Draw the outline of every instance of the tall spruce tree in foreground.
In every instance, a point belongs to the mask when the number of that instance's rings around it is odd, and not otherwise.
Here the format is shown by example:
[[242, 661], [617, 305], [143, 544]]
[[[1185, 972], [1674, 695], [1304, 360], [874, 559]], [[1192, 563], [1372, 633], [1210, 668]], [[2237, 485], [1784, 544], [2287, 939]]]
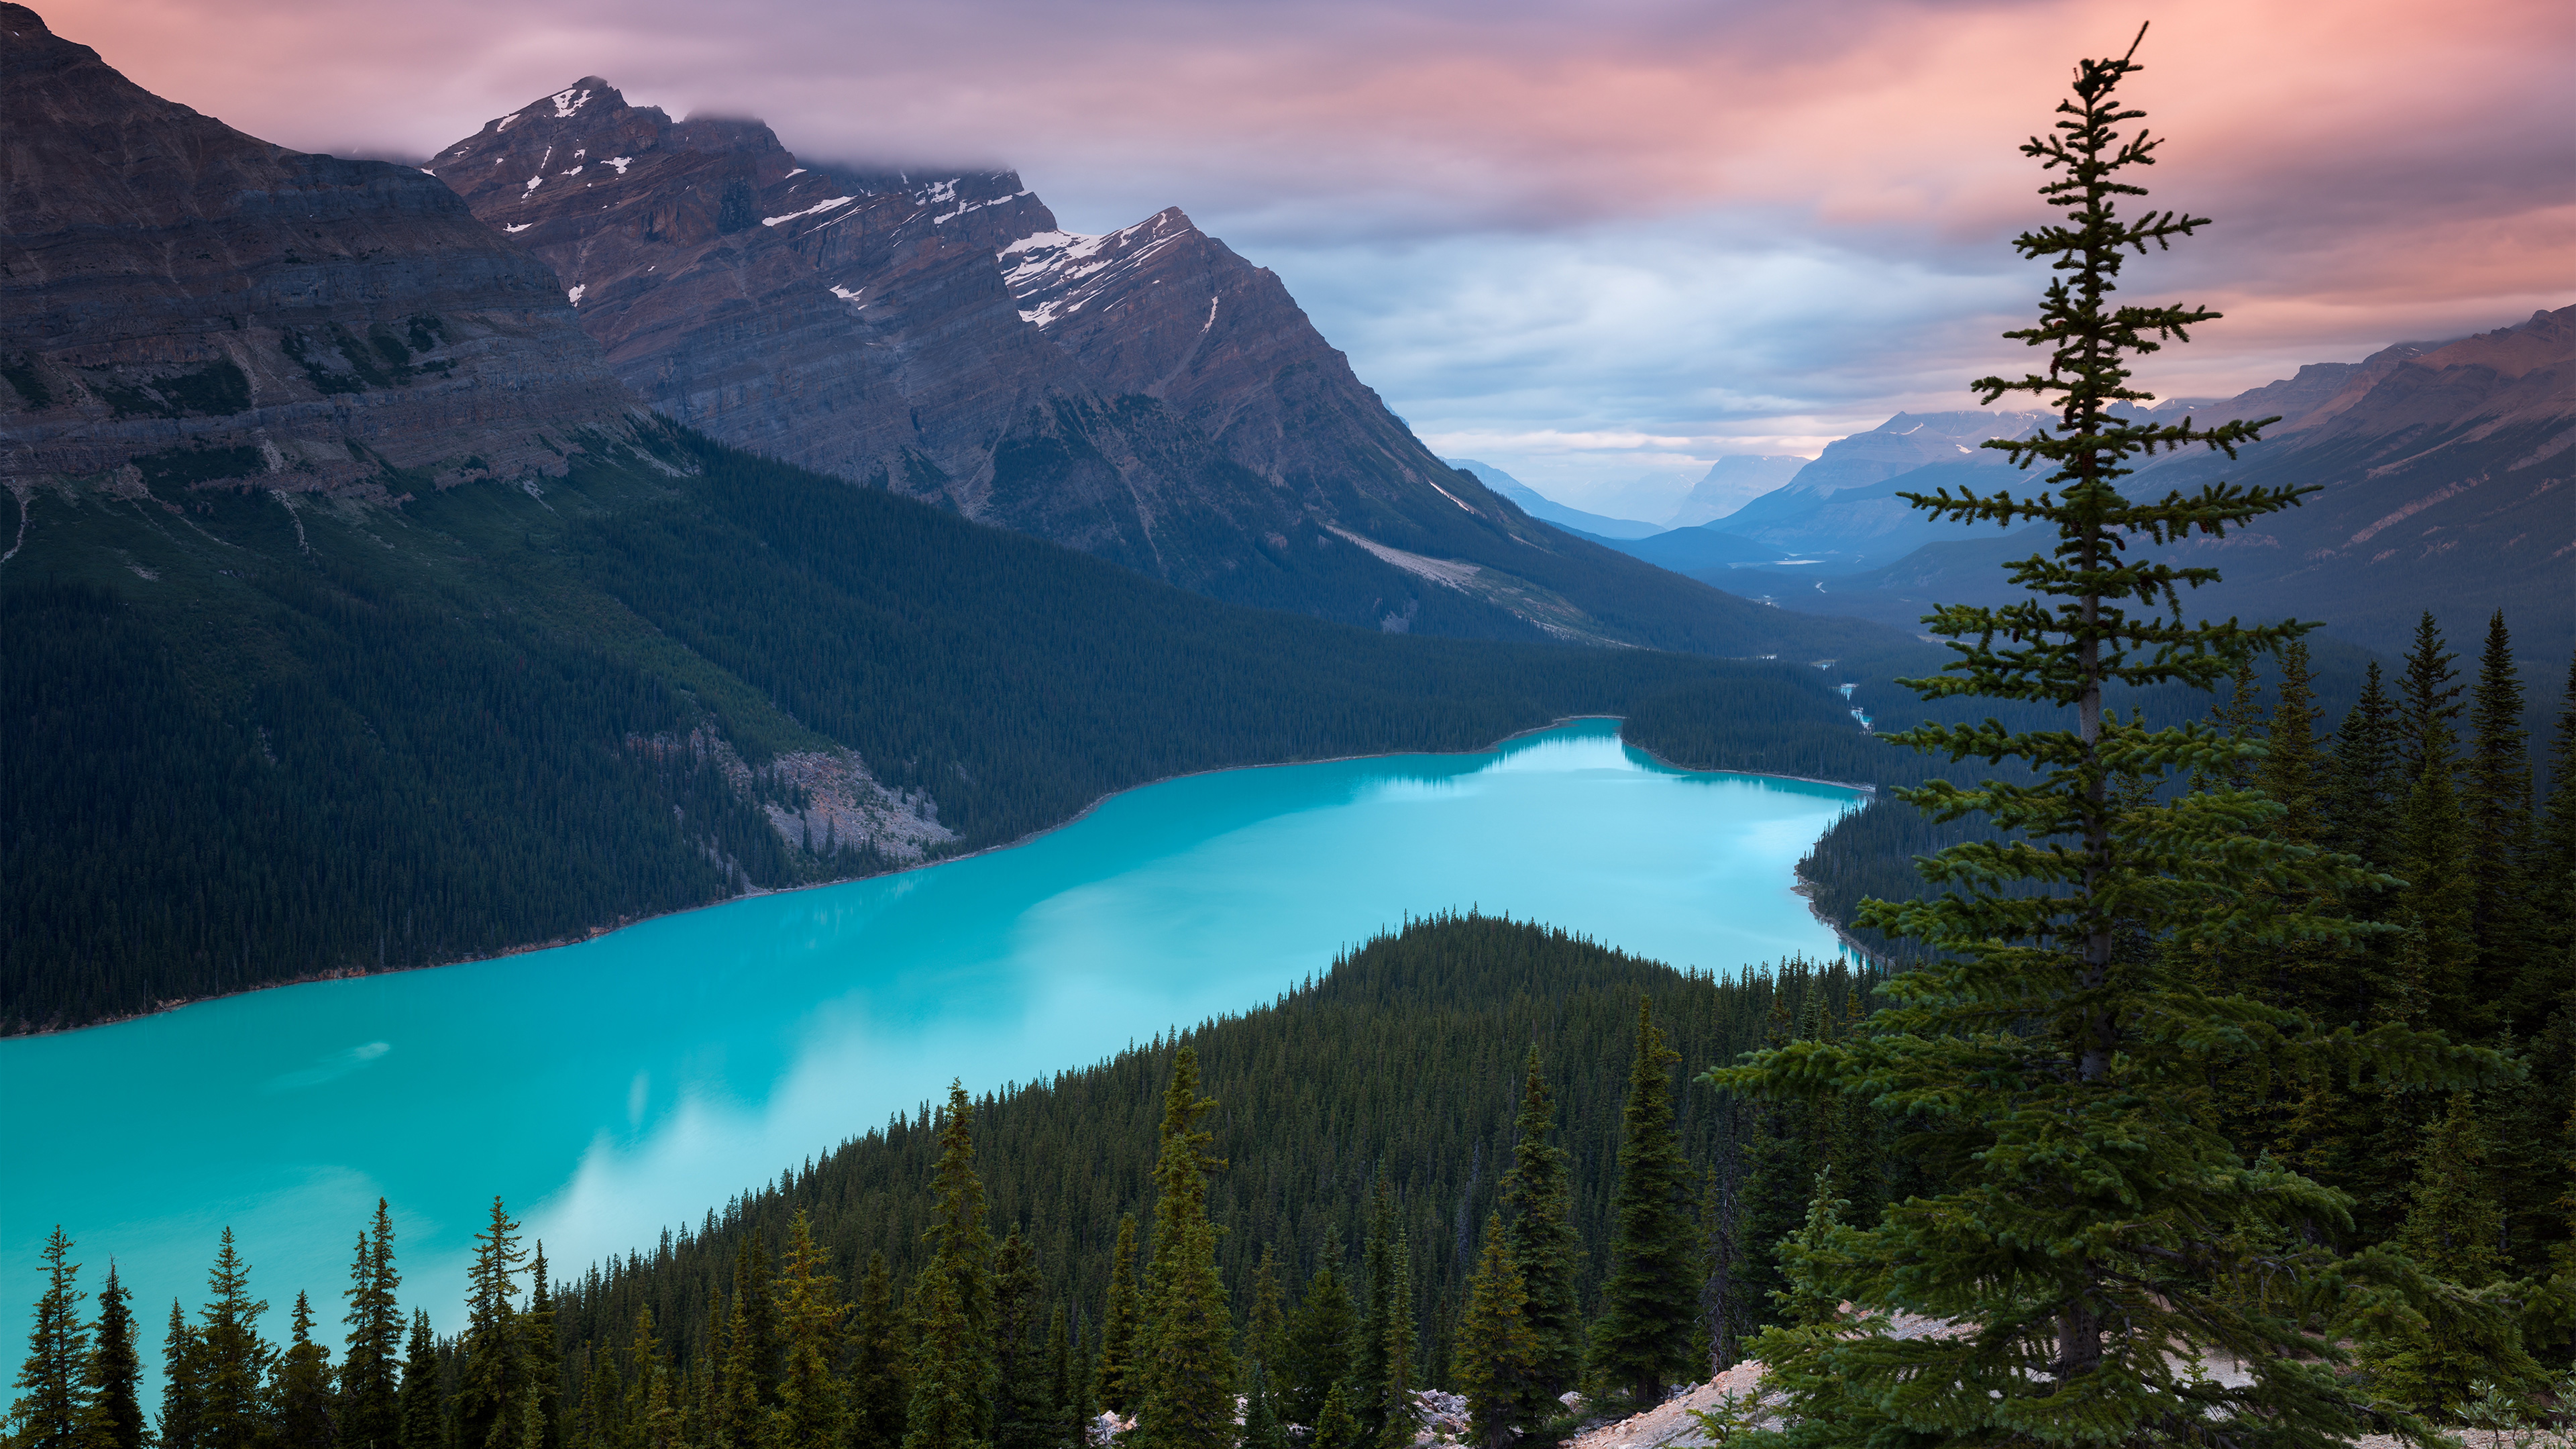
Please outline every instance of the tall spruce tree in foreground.
[[242, 1260], [231, 1228], [222, 1230], [217, 1256], [209, 1274], [210, 1299], [201, 1311], [193, 1337], [197, 1442], [201, 1449], [255, 1449], [266, 1441], [270, 1423], [268, 1381], [276, 1353], [257, 1328], [269, 1305], [249, 1295], [249, 1265]]
[[81, 1264], [67, 1260], [73, 1243], [57, 1224], [42, 1249], [47, 1286], [37, 1302], [27, 1355], [16, 1379], [18, 1395], [11, 1405], [6, 1443], [10, 1449], [77, 1449], [89, 1401], [85, 1373], [88, 1357], [88, 1335], [78, 1307], [85, 1296], [74, 1287]]
[[1294, 1422], [1320, 1430], [1326, 1397], [1350, 1376], [1353, 1365], [1354, 1310], [1350, 1295], [1334, 1268], [1345, 1256], [1339, 1236], [1328, 1230], [1324, 1248], [1285, 1334], [1281, 1391], [1286, 1415]]
[[268, 1443], [279, 1449], [329, 1449], [338, 1442], [333, 1379], [327, 1349], [312, 1338], [313, 1316], [308, 1294], [298, 1292], [292, 1315], [290, 1345], [278, 1360], [273, 1393], [274, 1423]]
[[1217, 1103], [1200, 1095], [1200, 1076], [1194, 1047], [1180, 1047], [1166, 1095], [1157, 1166], [1153, 1250], [1148, 1272], [1145, 1323], [1134, 1368], [1141, 1381], [1135, 1436], [1143, 1449], [1221, 1449], [1234, 1441], [1236, 1368], [1230, 1346], [1233, 1328], [1228, 1299], [1216, 1262], [1216, 1229], [1207, 1212], [1207, 1177], [1225, 1165], [1207, 1151], [1214, 1138], [1198, 1124]]
[[359, 1234], [347, 1294], [349, 1307], [343, 1321], [348, 1330], [341, 1374], [340, 1439], [352, 1449], [395, 1449], [402, 1435], [398, 1375], [405, 1323], [396, 1297], [400, 1279], [394, 1267], [393, 1232], [387, 1202], [380, 1197], [371, 1226]]
[[1666, 1385], [1696, 1367], [1690, 1349], [1701, 1279], [1691, 1201], [1692, 1176], [1675, 1131], [1670, 1066], [1679, 1060], [1653, 1022], [1650, 1002], [1641, 1002], [1628, 1096], [1623, 1111], [1609, 1273], [1602, 1287], [1602, 1310], [1593, 1327], [1594, 1370], [1606, 1381], [1628, 1392], [1640, 1410], [1660, 1402]]
[[993, 1383], [991, 1242], [983, 1188], [974, 1166], [973, 1103], [954, 1081], [939, 1133], [943, 1151], [935, 1170], [933, 1224], [924, 1236], [933, 1249], [917, 1280], [913, 1301], [919, 1332], [903, 1449], [982, 1449], [990, 1443], [990, 1406]]
[[[1955, 846], [1924, 861], [1923, 875], [1947, 894], [1907, 903], [1865, 902], [1857, 923], [1943, 953], [1882, 989], [1891, 1002], [1866, 1035], [1784, 1046], [1708, 1075], [1717, 1085], [1760, 1093], [1864, 1097], [1902, 1115], [1937, 1187], [1888, 1207], [1876, 1225], [1822, 1228], [1791, 1257], [1798, 1302], [1856, 1305], [1836, 1322], [1773, 1330], [1754, 1346], [1790, 1397], [1787, 1439], [1796, 1443], [2325, 1446], [2371, 1428], [2368, 1407], [2333, 1370], [2346, 1356], [2334, 1315], [2413, 1270], [2385, 1248], [2340, 1261], [2303, 1230], [2329, 1237], [2349, 1222], [2345, 1198], [2271, 1164], [2248, 1165], [2193, 1107], [2193, 1089], [2261, 1052], [2291, 1067], [2369, 1069], [2417, 1083], [2470, 1081], [2499, 1062], [2399, 1024], [2330, 1034], [2175, 966], [2351, 928], [2289, 905], [2366, 884], [2356, 863], [2268, 838], [2280, 806], [2227, 784], [2257, 749], [2202, 721], [2154, 731], [2105, 711], [2106, 686], [2215, 685], [2301, 627], [2185, 624], [2181, 594], [2218, 576], [2130, 553], [2227, 531], [2297, 502], [2297, 491], [2219, 483], [2138, 503], [2118, 486], [2138, 455], [2199, 444], [2231, 453], [2265, 425], [2125, 422], [2110, 409], [2136, 399], [2125, 363], [2217, 315], [2198, 308], [2113, 305], [2123, 254], [2163, 246], [2206, 222], [2170, 212], [2120, 216], [2120, 198], [2145, 194], [2118, 174], [2151, 163], [2156, 146], [2114, 94], [2138, 65], [2128, 56], [2082, 62], [2052, 133], [2021, 148], [2054, 174], [2040, 194], [2068, 216], [2016, 238], [2017, 250], [2054, 266], [2038, 326], [2007, 334], [2051, 350], [2046, 373], [1976, 383], [1985, 402], [2022, 390], [2051, 401], [2055, 428], [1992, 446], [2052, 470], [2040, 491], [1906, 495], [1918, 508], [1965, 522], [2049, 524], [2053, 545], [2007, 567], [2026, 598], [1996, 609], [1944, 605], [1929, 621], [1959, 657], [1917, 689], [1930, 698], [1995, 697], [2070, 711], [2072, 728], [2011, 732], [1997, 722], [1922, 727], [1894, 737], [1917, 750], [2029, 764], [2030, 783], [1931, 784], [1899, 794], [1943, 821], [1985, 814], [2006, 838]], [[1959, 1324], [1955, 1336], [1901, 1338], [1888, 1331], [1893, 1309]], [[2178, 770], [2216, 784], [2170, 800], [2136, 791]], [[2221, 1353], [2242, 1361], [2251, 1381], [2232, 1387], [2193, 1368]], [[2282, 889], [2281, 909], [2240, 908], [2257, 879]]]
[[1458, 1333], [1454, 1374], [1469, 1411], [1471, 1440], [1487, 1449], [1504, 1449], [1521, 1430], [1540, 1420], [1542, 1399], [1535, 1391], [1536, 1344], [1527, 1319], [1527, 1294], [1522, 1274], [1512, 1259], [1499, 1216], [1489, 1219], [1481, 1255], [1470, 1282]]
[[[444, 1438], [444, 1408], [437, 1350], [425, 1310], [415, 1310], [411, 1318], [399, 1395], [400, 1415], [400, 1443], [403, 1449], [438, 1449]], [[164, 1428], [165, 1445], [169, 1432]]]
[[145, 1420], [139, 1400], [140, 1361], [128, 1290], [122, 1288], [113, 1259], [98, 1298], [100, 1309], [85, 1376], [88, 1399], [81, 1449], [141, 1449], [145, 1435]]
[[468, 1325], [459, 1363], [455, 1408], [458, 1436], [465, 1446], [516, 1445], [521, 1391], [524, 1386], [523, 1335], [517, 1323], [515, 1276], [525, 1255], [518, 1238], [519, 1223], [509, 1216], [500, 1197], [494, 1196], [485, 1230], [475, 1236], [477, 1245], [469, 1274]]
[[562, 1355], [544, 1245], [541, 1240], [534, 1247], [529, 1268], [530, 1283], [528, 1309], [521, 1315], [523, 1376], [522, 1421], [524, 1449], [562, 1449], [562, 1414], [561, 1395]]
[[1121, 1216], [1111, 1260], [1099, 1356], [1097, 1397], [1104, 1409], [1121, 1415], [1131, 1414], [1140, 1400], [1135, 1362], [1139, 1352], [1143, 1313], [1137, 1279], [1137, 1225], [1133, 1213]]
[[196, 1328], [187, 1322], [179, 1302], [173, 1299], [164, 1338], [163, 1394], [156, 1422], [160, 1449], [199, 1449], [204, 1440], [205, 1401], [202, 1352]]
[[1522, 1107], [1515, 1124], [1513, 1164], [1502, 1180], [1502, 1198], [1509, 1215], [1505, 1248], [1523, 1283], [1526, 1299], [1524, 1317], [1531, 1340], [1530, 1380], [1539, 1395], [1551, 1399], [1573, 1387], [1580, 1377], [1583, 1350], [1581, 1313], [1576, 1284], [1582, 1249], [1571, 1219], [1572, 1194], [1568, 1153], [1554, 1141], [1555, 1119], [1551, 1089], [1543, 1073], [1539, 1051], [1534, 1043], [1527, 1054]]
[[903, 1339], [901, 1317], [894, 1302], [892, 1276], [882, 1251], [871, 1254], [862, 1280], [849, 1345], [847, 1379], [850, 1410], [850, 1443], [853, 1449], [899, 1449], [904, 1437], [908, 1398], [906, 1345]]
[[768, 1429], [761, 1442], [782, 1446], [837, 1445], [843, 1442], [847, 1406], [836, 1370], [848, 1308], [826, 1266], [826, 1252], [815, 1243], [807, 1213], [800, 1207], [791, 1222], [788, 1252], [776, 1284], [777, 1322], [783, 1347], [778, 1404], [770, 1413]]

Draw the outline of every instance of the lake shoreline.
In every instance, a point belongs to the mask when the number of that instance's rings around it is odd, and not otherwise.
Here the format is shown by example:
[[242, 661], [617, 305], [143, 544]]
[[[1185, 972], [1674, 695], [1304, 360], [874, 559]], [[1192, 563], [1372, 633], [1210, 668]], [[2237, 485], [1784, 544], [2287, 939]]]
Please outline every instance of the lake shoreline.
[[[1177, 773], [1106, 792], [1066, 819], [999, 843], [890, 870], [780, 887], [756, 887], [720, 900], [624, 918], [581, 934], [522, 944], [487, 954], [409, 966], [375, 968], [345, 967], [316, 971], [237, 990], [166, 1000], [149, 1010], [29, 1031], [0, 1034], [0, 1050], [8, 1041], [60, 1036], [130, 1024], [200, 1005], [274, 990], [478, 964], [582, 944], [649, 921], [662, 920], [752, 900], [899, 876], [1018, 848], [1084, 821], [1116, 797], [1175, 781], [1228, 773], [1419, 756], [1450, 758], [1495, 753], [1512, 742], [1589, 720], [1609, 720], [1624, 726], [1626, 717], [1604, 713], [1564, 716], [1508, 734], [1484, 746], [1461, 750], [1410, 750], [1259, 762]], [[1622, 737], [1622, 744], [1667, 769], [1690, 774], [1724, 774], [1850, 789], [1875, 796], [1875, 785], [1753, 771], [1712, 769], [1677, 764]], [[1818, 914], [1816, 918], [1842, 936], [1842, 927]]]

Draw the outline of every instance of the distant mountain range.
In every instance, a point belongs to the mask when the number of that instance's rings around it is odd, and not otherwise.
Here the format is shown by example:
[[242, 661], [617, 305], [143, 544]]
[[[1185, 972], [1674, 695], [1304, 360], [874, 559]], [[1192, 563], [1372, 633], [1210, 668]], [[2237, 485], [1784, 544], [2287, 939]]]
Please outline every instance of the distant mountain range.
[[1757, 495], [1789, 482], [1812, 461], [1797, 455], [1730, 455], [1719, 457], [1665, 521], [1669, 528], [1700, 526], [1733, 511], [1747, 495]]
[[[2168, 556], [2218, 564], [2226, 579], [2191, 602], [2197, 612], [2319, 619], [2348, 641], [2389, 652], [2401, 648], [2421, 611], [2432, 609], [2458, 637], [2501, 607], [2523, 641], [2543, 657], [2576, 648], [2576, 510], [2567, 492], [2576, 446], [2576, 306], [2458, 341], [2397, 343], [2356, 363], [2323, 363], [2229, 399], [2179, 398], [2132, 411], [2148, 417], [2281, 418], [2235, 462], [2201, 451], [2162, 456], [2139, 470], [2131, 489], [2195, 489], [2213, 480], [2319, 488], [2302, 506], [2221, 540], [2195, 539], [2166, 548]], [[2038, 413], [1898, 414], [1876, 429], [1838, 440], [1785, 484], [1704, 525], [1613, 542], [1633, 556], [1799, 610], [1914, 626], [1936, 601], [1995, 602], [2008, 593], [2001, 565], [2034, 549], [2037, 535], [1978, 533], [1928, 521], [1897, 494], [1995, 485], [2008, 461], [1983, 440], [2021, 434], [2047, 420]]]
[[1496, 466], [1471, 459], [1443, 459], [1448, 465], [1471, 474], [1493, 491], [1520, 506], [1529, 516], [1579, 532], [1590, 538], [1622, 541], [1648, 537], [1666, 531], [1665, 526], [1580, 510], [1548, 498]]

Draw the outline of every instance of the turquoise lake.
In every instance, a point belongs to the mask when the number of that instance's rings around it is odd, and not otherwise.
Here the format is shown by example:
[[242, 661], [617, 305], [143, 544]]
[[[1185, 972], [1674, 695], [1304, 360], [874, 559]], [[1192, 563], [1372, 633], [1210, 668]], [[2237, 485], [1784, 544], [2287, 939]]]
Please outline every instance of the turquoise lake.
[[233, 1225], [276, 1327], [300, 1287], [336, 1325], [353, 1241], [380, 1194], [392, 1202], [406, 1305], [427, 1306], [442, 1332], [454, 1328], [469, 1243], [496, 1191], [544, 1242], [558, 1276], [635, 1246], [963, 1081], [977, 1092], [1094, 1062], [1159, 1031], [1258, 1006], [1405, 916], [1470, 907], [1545, 921], [1672, 964], [1716, 971], [1839, 948], [1791, 889], [1794, 861], [1859, 794], [1822, 784], [1672, 770], [1621, 744], [1614, 721], [1580, 721], [1474, 754], [1399, 756], [1196, 775], [1116, 795], [1080, 821], [1016, 847], [894, 876], [743, 901], [646, 922], [581, 944], [474, 964], [254, 992], [105, 1028], [0, 1043], [0, 1312], [15, 1324], [38, 1293], [37, 1246], [57, 1221], [74, 1237], [93, 1292], [111, 1255], [135, 1297], [150, 1365], [173, 1295], [195, 1312], [220, 1228]]

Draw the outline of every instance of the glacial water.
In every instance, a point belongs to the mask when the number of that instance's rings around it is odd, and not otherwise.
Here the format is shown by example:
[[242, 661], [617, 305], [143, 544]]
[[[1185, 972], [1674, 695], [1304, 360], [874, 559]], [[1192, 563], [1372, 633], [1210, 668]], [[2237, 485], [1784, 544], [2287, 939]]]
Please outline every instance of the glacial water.
[[380, 1194], [392, 1203], [407, 1303], [428, 1306], [441, 1331], [454, 1328], [465, 1254], [495, 1192], [543, 1239], [558, 1275], [633, 1246], [943, 1091], [953, 1076], [976, 1092], [1090, 1063], [1168, 1028], [1260, 1005], [1405, 916], [1473, 907], [1556, 924], [1673, 964], [1718, 971], [1837, 947], [1790, 889], [1792, 864], [1856, 792], [1770, 778], [1674, 771], [1623, 745], [1610, 721], [1587, 721], [1520, 738], [1488, 753], [1384, 758], [1221, 772], [1117, 795], [1079, 822], [1008, 850], [869, 881], [745, 900], [637, 925], [581, 944], [482, 963], [261, 991], [104, 1028], [0, 1044], [0, 1317], [17, 1326], [38, 1292], [38, 1245], [57, 1222], [77, 1240], [83, 1287], [95, 1290], [112, 1255], [135, 1297], [150, 1364], [173, 1296], [196, 1309], [220, 1228], [233, 1225], [276, 1329], [299, 1287], [336, 1326], [354, 1237]]

